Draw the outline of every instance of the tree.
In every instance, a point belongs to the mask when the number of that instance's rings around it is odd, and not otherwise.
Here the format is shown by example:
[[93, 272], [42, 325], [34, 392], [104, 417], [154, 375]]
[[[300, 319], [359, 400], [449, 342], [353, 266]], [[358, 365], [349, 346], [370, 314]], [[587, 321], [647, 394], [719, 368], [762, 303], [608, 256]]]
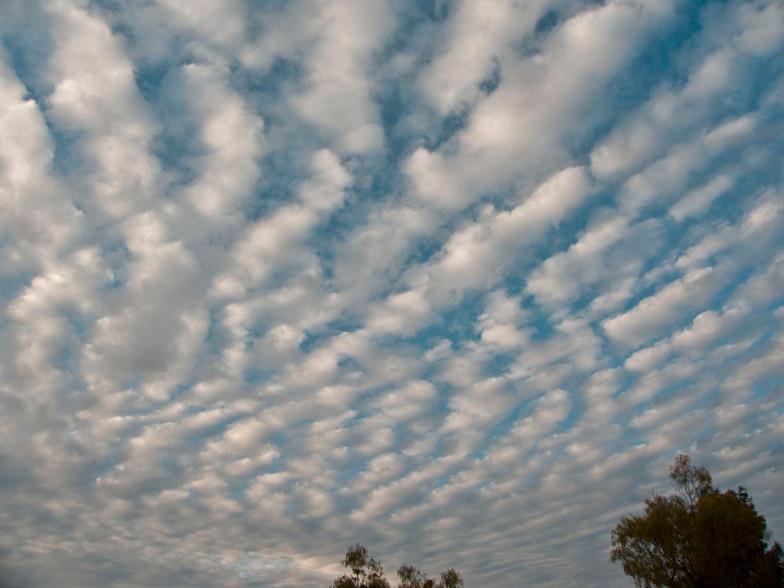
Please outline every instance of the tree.
[[[383, 568], [380, 562], [369, 556], [368, 550], [359, 543], [349, 547], [342, 563], [351, 573], [342, 576], [334, 580], [331, 588], [390, 588], [390, 584], [383, 574]], [[404, 564], [396, 571], [400, 580], [399, 588], [462, 588], [464, 584], [459, 572], [452, 568], [441, 574], [440, 584], [410, 564]]]
[[353, 576], [345, 575], [338, 578], [333, 582], [333, 588], [390, 588], [388, 581], [384, 578], [383, 569], [381, 562], [369, 556], [367, 548], [358, 543], [348, 548], [342, 564], [352, 572]]
[[399, 588], [423, 588], [424, 584], [428, 579], [425, 575], [413, 566], [409, 564], [404, 564], [399, 567], [397, 573], [400, 580]]
[[633, 578], [636, 585], [646, 587], [697, 588], [720, 587], [725, 588], [784, 587], [784, 561], [780, 545], [776, 542], [768, 549], [769, 535], [764, 517], [758, 514], [746, 489], [721, 491], [713, 486], [711, 475], [705, 468], [693, 466], [688, 455], [678, 455], [670, 470], [670, 477], [680, 492], [672, 496], [652, 495], [645, 502], [645, 513], [639, 516], [623, 517], [612, 533], [611, 560], [621, 562], [625, 573]]
[[464, 585], [463, 581], [459, 573], [455, 569], [451, 568], [445, 572], [441, 574], [441, 584], [442, 588], [459, 588]]
[[451, 568], [441, 574], [441, 582], [437, 584], [435, 580], [428, 577], [413, 566], [409, 564], [404, 564], [398, 570], [398, 575], [401, 581], [398, 588], [460, 588], [464, 586], [461, 576], [457, 570]]

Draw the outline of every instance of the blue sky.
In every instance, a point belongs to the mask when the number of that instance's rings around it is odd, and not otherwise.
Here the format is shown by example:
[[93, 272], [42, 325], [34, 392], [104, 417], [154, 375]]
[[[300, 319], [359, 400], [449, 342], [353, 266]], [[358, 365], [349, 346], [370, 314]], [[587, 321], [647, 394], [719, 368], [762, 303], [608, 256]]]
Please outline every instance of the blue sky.
[[611, 529], [622, 515], [637, 511], [649, 490], [667, 491], [666, 468], [679, 451], [710, 468], [719, 487], [746, 485], [777, 538], [784, 538], [781, 497], [784, 409], [784, 8], [780, 2], [421, 0], [253, 1], [231, 0], [3, 0], [0, 12], [0, 565], [14, 583], [39, 586], [326, 586], [347, 544], [360, 540], [392, 570], [406, 560], [432, 572], [456, 565], [470, 586], [625, 586], [629, 583], [608, 559]]

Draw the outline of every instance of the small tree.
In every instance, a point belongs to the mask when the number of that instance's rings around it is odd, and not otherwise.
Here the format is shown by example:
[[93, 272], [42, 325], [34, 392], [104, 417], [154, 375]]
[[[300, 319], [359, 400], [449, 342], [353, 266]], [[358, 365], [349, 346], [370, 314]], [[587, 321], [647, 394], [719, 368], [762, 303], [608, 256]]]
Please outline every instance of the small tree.
[[[368, 551], [365, 547], [357, 543], [349, 548], [342, 563], [352, 574], [344, 575], [334, 580], [331, 588], [390, 588], [390, 584], [383, 575], [383, 569], [380, 562], [369, 556]], [[453, 567], [441, 574], [440, 584], [410, 564], [402, 564], [397, 572], [400, 581], [399, 588], [461, 588], [465, 585], [460, 575]]]
[[464, 584], [459, 572], [452, 567], [440, 575], [441, 582], [437, 584], [435, 580], [428, 577], [413, 566], [409, 564], [404, 564], [398, 570], [398, 575], [401, 582], [398, 588], [462, 588]]
[[353, 576], [345, 575], [338, 578], [333, 582], [333, 588], [390, 588], [388, 581], [384, 578], [383, 569], [381, 562], [369, 556], [368, 551], [365, 547], [358, 543], [353, 546], [349, 547], [342, 564], [352, 572]]
[[646, 500], [644, 515], [623, 518], [613, 531], [611, 561], [621, 561], [625, 573], [633, 578], [637, 586], [652, 587], [695, 588], [719, 586], [727, 588], [784, 587], [784, 565], [781, 548], [777, 542], [768, 549], [768, 534], [764, 517], [758, 514], [746, 489], [720, 491], [713, 486], [711, 476], [705, 468], [693, 466], [688, 455], [678, 455], [670, 471], [670, 476], [679, 490], [678, 494], [670, 496], [653, 495]]
[[455, 569], [451, 568], [445, 572], [441, 574], [441, 584], [442, 588], [459, 588], [464, 586], [463, 580], [458, 572]]
[[399, 567], [397, 573], [400, 580], [399, 588], [423, 588], [424, 584], [428, 579], [425, 575], [413, 566], [409, 564], [404, 564]]

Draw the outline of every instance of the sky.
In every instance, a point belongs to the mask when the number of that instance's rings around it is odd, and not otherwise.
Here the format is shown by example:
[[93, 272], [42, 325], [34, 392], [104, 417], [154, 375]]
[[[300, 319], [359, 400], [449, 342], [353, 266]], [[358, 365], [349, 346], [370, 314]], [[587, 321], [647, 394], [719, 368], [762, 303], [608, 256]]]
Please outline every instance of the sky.
[[392, 571], [405, 561], [432, 573], [457, 566], [469, 587], [629, 586], [619, 566], [609, 562], [610, 532], [621, 516], [639, 512], [649, 492], [669, 492], [668, 466], [680, 451], [709, 468], [719, 488], [746, 486], [777, 539], [784, 539], [784, 35], [784, 3], [770, 1], [576, 0], [0, 0], [0, 572], [8, 586], [138, 586], [325, 587], [337, 574], [347, 545], [360, 541]]

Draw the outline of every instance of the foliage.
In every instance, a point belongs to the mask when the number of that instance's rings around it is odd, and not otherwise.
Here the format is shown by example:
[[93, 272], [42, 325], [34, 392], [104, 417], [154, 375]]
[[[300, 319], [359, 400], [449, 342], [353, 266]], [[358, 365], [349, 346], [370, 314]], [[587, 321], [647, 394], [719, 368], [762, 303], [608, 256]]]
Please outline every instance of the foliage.
[[441, 574], [441, 586], [444, 588], [458, 588], [463, 586], [463, 581], [459, 573], [455, 569], [451, 568], [445, 572]]
[[768, 549], [765, 517], [758, 514], [746, 489], [742, 487], [722, 492], [713, 486], [710, 474], [705, 468], [693, 466], [688, 455], [678, 455], [669, 472], [680, 493], [671, 496], [651, 495], [645, 502], [645, 513], [639, 516], [623, 517], [612, 533], [611, 561], [621, 561], [625, 573], [633, 578], [637, 586], [684, 588], [723, 587], [729, 588], [756, 587], [784, 587], [784, 564], [781, 547], [776, 542]]
[[[358, 543], [348, 548], [342, 564], [351, 572], [334, 580], [330, 588], [390, 588], [390, 584], [384, 576], [381, 562], [369, 556], [368, 550]], [[400, 580], [399, 588], [462, 588], [464, 583], [459, 573], [452, 567], [440, 575], [440, 583], [429, 577], [410, 564], [404, 564], [399, 567], [397, 573]]]
[[390, 586], [383, 574], [383, 568], [381, 562], [369, 556], [368, 551], [365, 547], [358, 543], [348, 548], [347, 552], [342, 564], [351, 571], [352, 575], [345, 575], [338, 578], [333, 582], [333, 588], [389, 588]]
[[425, 575], [413, 566], [409, 564], [402, 564], [397, 571], [400, 581], [399, 588], [423, 588], [424, 583], [428, 580]]

